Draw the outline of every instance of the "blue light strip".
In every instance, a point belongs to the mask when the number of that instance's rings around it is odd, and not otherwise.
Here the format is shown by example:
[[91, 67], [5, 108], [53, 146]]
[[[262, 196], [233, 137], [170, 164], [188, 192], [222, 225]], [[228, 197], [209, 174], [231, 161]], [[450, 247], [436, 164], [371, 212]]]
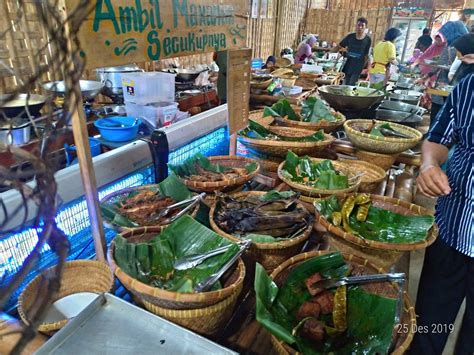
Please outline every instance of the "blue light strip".
[[[86, 203], [83, 197], [75, 201], [70, 202], [59, 210], [56, 220], [59, 226], [68, 237], [71, 244], [71, 251], [68, 259], [83, 258], [89, 258], [95, 255], [90, 230], [90, 223]], [[7, 284], [18, 270], [37, 242], [40, 229], [36, 228], [29, 228], [0, 240], [0, 286]], [[191, 157], [199, 152], [205, 155], [223, 155], [228, 154], [228, 135], [225, 128], [220, 128], [170, 153], [169, 160], [171, 164], [177, 164]], [[124, 188], [152, 183], [154, 182], [153, 169], [149, 167], [128, 176], [99, 190], [99, 198]], [[19, 294], [25, 285], [35, 277], [39, 270], [55, 265], [56, 255], [52, 252], [47, 244], [42, 251], [41, 260], [34, 271], [30, 273], [21, 286], [12, 297], [6, 309], [13, 307]], [[106, 239], [109, 243], [115, 235], [112, 230], [106, 230]]]

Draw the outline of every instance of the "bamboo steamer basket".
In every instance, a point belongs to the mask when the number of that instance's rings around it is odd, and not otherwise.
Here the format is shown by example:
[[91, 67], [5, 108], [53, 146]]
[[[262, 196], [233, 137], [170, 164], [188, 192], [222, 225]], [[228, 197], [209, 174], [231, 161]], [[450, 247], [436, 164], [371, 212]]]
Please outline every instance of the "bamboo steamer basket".
[[[111, 204], [121, 199], [122, 197], [127, 195], [132, 192], [139, 191], [143, 191], [150, 190], [150, 188], [158, 188], [158, 185], [154, 184], [151, 184], [134, 187], [126, 188], [112, 193], [106, 196], [100, 200], [99, 204]], [[121, 226], [115, 224], [104, 216], [103, 217], [103, 222], [104, 226], [117, 232], [118, 233], [125, 231], [135, 229]], [[191, 210], [189, 214], [194, 218], [197, 214], [199, 209], [199, 203]], [[136, 228], [151, 227], [159, 227], [162, 231], [167, 225], [158, 225], [156, 226], [141, 226]]]
[[240, 284], [233, 294], [219, 302], [205, 308], [189, 309], [173, 309], [163, 308], [143, 300], [144, 307], [149, 311], [157, 315], [165, 318], [194, 332], [204, 335], [210, 336], [215, 334], [222, 330], [231, 317], [241, 291], [243, 286]]
[[270, 74], [274, 77], [281, 77], [286, 75], [287, 76], [289, 75], [293, 76], [294, 75], [294, 71], [292, 69], [286, 68], [280, 68], [275, 70]]
[[[396, 355], [403, 355], [412, 342], [414, 335], [414, 329], [416, 329], [416, 316], [414, 308], [406, 290], [404, 293], [404, 304], [401, 322], [408, 327], [408, 331], [401, 334], [396, 334], [396, 338], [393, 339], [395, 343], [395, 347], [391, 354]], [[293, 257], [285, 262], [272, 272], [271, 277], [278, 285], [282, 284], [286, 278], [290, 270], [295, 266], [302, 262], [311, 258], [330, 253], [329, 251], [317, 251], [300, 254]], [[376, 265], [371, 263], [367, 260], [351, 254], [343, 254], [344, 259], [358, 269], [363, 274], [383, 273], [385, 271]], [[274, 348], [277, 353], [282, 355], [301, 354], [289, 345], [278, 339], [271, 333], [271, 341]], [[387, 282], [385, 282], [383, 289], [377, 288], [371, 288], [370, 284], [362, 286], [366, 291], [393, 297], [397, 294], [398, 286]]]
[[[413, 128], [399, 124], [394, 123], [390, 123], [390, 126], [395, 130], [401, 133], [411, 136], [411, 138], [380, 137], [361, 132], [353, 127], [358, 126], [364, 128], [369, 128], [372, 124], [372, 120], [362, 119], [352, 119], [354, 120], [349, 120], [344, 123], [344, 128], [348, 138], [356, 148], [371, 152], [385, 154], [399, 154], [417, 145], [421, 140], [423, 136], [421, 132]], [[384, 121], [380, 121], [374, 120], [378, 124], [387, 123]]]
[[[351, 178], [355, 177], [356, 173], [345, 162], [330, 160], [336, 170], [340, 171], [350, 179], [349, 187], [345, 189], [335, 189], [329, 190], [319, 189], [315, 188], [291, 181], [291, 180], [284, 176], [283, 170], [284, 170], [285, 161], [282, 162], [278, 168], [278, 176], [280, 179], [294, 190], [300, 192], [304, 195], [311, 198], [316, 198], [333, 195], [342, 195], [351, 192], [357, 191], [361, 182], [360, 178], [351, 181]], [[311, 159], [313, 162], [318, 163], [328, 159], [312, 158]]]
[[260, 165], [256, 160], [239, 156], [213, 156], [208, 158], [213, 163], [230, 168], [244, 168], [246, 164], [253, 163], [257, 163], [257, 168], [251, 173], [234, 178], [214, 182], [210, 181], [203, 182], [191, 180], [179, 177], [186, 186], [191, 190], [197, 192], [213, 193], [217, 191], [230, 190], [238, 188], [246, 183], [256, 176], [257, 176], [260, 170]]
[[280, 57], [276, 59], [275, 67], [276, 66], [278, 68], [286, 68], [291, 66], [292, 64], [291, 60], [287, 58], [281, 57]]
[[[288, 151], [291, 150], [298, 155], [306, 155], [311, 154], [318, 150], [322, 150], [334, 142], [335, 138], [329, 134], [325, 134], [325, 138], [323, 141], [305, 142], [280, 141], [274, 140], [264, 140], [245, 137], [238, 135], [238, 141], [249, 148], [262, 154], [279, 157], [285, 157]], [[270, 131], [277, 134], [294, 137], [303, 137], [313, 135], [315, 131], [286, 127], [279, 127], [275, 126], [273, 127], [269, 127]]]
[[340, 160], [348, 165], [356, 174], [364, 174], [361, 178], [361, 182], [358, 189], [358, 192], [372, 193], [376, 192], [380, 184], [386, 177], [386, 171], [382, 168], [375, 165], [362, 160], [345, 160]]
[[[438, 228], [435, 222], [429, 230], [425, 239], [425, 240], [414, 243], [389, 243], [365, 239], [354, 235], [345, 231], [342, 227], [336, 226], [331, 223], [325, 218], [317, 212], [316, 213], [320, 224], [328, 230], [328, 232], [353, 244], [367, 248], [375, 249], [393, 252], [396, 251], [398, 252], [411, 251], [425, 248], [432, 244], [436, 239], [438, 235]], [[428, 210], [420, 206], [397, 199], [373, 194], [370, 196], [372, 204], [376, 207], [385, 209], [398, 214], [407, 215], [428, 215], [430, 214]], [[346, 196], [338, 196], [339, 201], [343, 200]]]
[[[245, 266], [240, 258], [230, 277], [225, 281], [222, 289], [214, 291], [195, 293], [181, 293], [164, 290], [141, 282], [125, 273], [116, 263], [114, 257], [114, 250], [115, 244], [113, 240], [108, 250], [107, 259], [115, 275], [123, 285], [129, 291], [140, 300], [156, 306], [171, 309], [194, 309], [207, 307], [216, 304], [233, 295], [241, 289], [245, 275]], [[146, 241], [160, 233], [162, 229], [155, 227], [149, 227], [147, 228], [139, 228], [121, 233], [121, 236], [127, 239], [132, 237], [135, 242]]]
[[[52, 303], [67, 296], [78, 293], [87, 292], [100, 294], [111, 290], [114, 283], [114, 277], [108, 265], [102, 262], [90, 260], [77, 260], [65, 262], [62, 272], [59, 291], [52, 296]], [[28, 325], [30, 324], [31, 309], [39, 296], [46, 294], [46, 279], [54, 275], [55, 271], [55, 265], [34, 278], [23, 290], [18, 299], [18, 312], [23, 322]], [[38, 330], [43, 333], [48, 333], [56, 331], [60, 329], [67, 324], [68, 318], [60, 321], [52, 323], [43, 323], [38, 326]]]
[[[247, 253], [251, 256], [252, 259], [263, 265], [266, 270], [270, 271], [274, 269], [284, 261], [300, 252], [304, 244], [309, 237], [313, 228], [313, 224], [311, 222], [303, 234], [295, 238], [275, 243], [252, 243]], [[209, 218], [212, 229], [217, 233], [223, 237], [234, 242], [239, 242], [241, 239], [222, 230], [215, 221], [216, 207], [216, 203], [214, 203], [210, 210]], [[235, 198], [250, 196], [262, 196], [267, 192], [242, 192], [231, 195]]]
[[358, 159], [371, 163], [380, 167], [386, 171], [390, 169], [395, 162], [399, 154], [393, 154], [391, 155], [369, 152], [361, 150], [356, 150], [355, 154]]

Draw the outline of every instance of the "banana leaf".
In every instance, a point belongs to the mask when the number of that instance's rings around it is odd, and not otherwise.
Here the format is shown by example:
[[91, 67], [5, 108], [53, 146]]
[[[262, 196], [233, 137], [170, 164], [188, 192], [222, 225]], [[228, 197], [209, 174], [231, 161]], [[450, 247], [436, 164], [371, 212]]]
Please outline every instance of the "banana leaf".
[[[434, 217], [429, 215], [415, 216], [408, 216], [399, 214], [370, 205], [368, 215], [365, 222], [357, 221], [356, 217], [357, 209], [354, 209], [349, 219], [349, 225], [356, 235], [366, 239], [389, 243], [415, 243], [426, 239], [427, 233], [434, 223]], [[334, 195], [329, 198], [321, 201], [315, 202], [315, 206], [326, 219], [332, 221], [332, 212], [341, 211], [341, 205]]]
[[376, 125], [373, 127], [370, 133], [370, 135], [380, 137], [385, 137], [385, 135], [379, 130], [382, 128], [388, 129], [389, 130], [393, 130], [390, 125], [391, 124], [385, 123], [384, 124]]
[[295, 194], [295, 192], [290, 190], [288, 191], [281, 191], [271, 190], [264, 195], [259, 198], [262, 202], [279, 200], [280, 199], [287, 199], [293, 197]]
[[[396, 300], [382, 297], [368, 293], [356, 287], [348, 287], [347, 298], [347, 322], [348, 328], [346, 332], [327, 335], [323, 342], [318, 343], [299, 336], [299, 334], [293, 335], [292, 331], [298, 323], [296, 319], [296, 314], [301, 304], [312, 298], [303, 282], [317, 271], [325, 278], [329, 272], [333, 278], [347, 275], [348, 267], [341, 254], [337, 252], [313, 258], [301, 263], [290, 272], [282, 287], [278, 287], [266, 273], [261, 265], [257, 263], [254, 287], [256, 294], [256, 317], [258, 322], [279, 339], [296, 348], [304, 354], [321, 354], [333, 352], [339, 354], [358, 354], [387, 353], [391, 342], [396, 312]], [[320, 319], [326, 321], [327, 317]]]
[[[115, 225], [122, 227], [127, 227], [129, 228], [138, 227], [139, 225], [126, 217], [120, 214], [119, 206], [121, 201], [131, 198], [140, 192], [136, 190], [131, 192], [127, 195], [118, 196], [110, 203], [101, 203], [100, 206], [101, 212], [104, 219]], [[172, 173], [170, 176], [160, 183], [154, 186], [149, 186], [152, 191], [160, 192], [163, 196], [167, 196], [178, 202], [191, 198], [192, 194], [182, 182]]]
[[[168, 226], [162, 233], [145, 243], [131, 243], [119, 235], [115, 238], [115, 246], [114, 257], [117, 265], [132, 277], [150, 285], [176, 292], [192, 292], [195, 285], [217, 271], [233, 256], [238, 252], [239, 248], [236, 244], [224, 239], [186, 214]], [[233, 244], [225, 253], [209, 258], [199, 265], [193, 268], [185, 270], [174, 270], [173, 265], [175, 261], [189, 255], [204, 253], [229, 244]]]
[[287, 117], [291, 120], [299, 120], [298, 116], [291, 106], [287, 99], [282, 99], [280, 100], [270, 107], [265, 107], [264, 110], [264, 117], [270, 116], [275, 117]]
[[288, 151], [285, 161], [284, 168], [284, 175], [294, 182], [303, 183], [319, 189], [343, 189], [348, 187], [349, 185], [347, 176], [339, 175], [332, 164], [330, 160], [325, 160], [315, 163], [309, 156], [299, 157], [291, 151]]
[[212, 163], [209, 159], [200, 153], [198, 153], [190, 158], [186, 160], [181, 164], [177, 165], [168, 164], [169, 169], [179, 176], [183, 177], [198, 174], [196, 166], [198, 166], [205, 170], [217, 173], [223, 173], [227, 172], [232, 169], [221, 165]]
[[255, 243], [277, 243], [286, 240], [288, 240], [288, 238], [276, 238], [270, 235], [252, 234], [247, 234], [241, 239], [250, 240]]
[[309, 97], [302, 105], [301, 115], [304, 122], [319, 122], [323, 120], [330, 122], [334, 122], [338, 120], [333, 114], [330, 109], [322, 100], [315, 97]]
[[303, 137], [293, 137], [281, 135], [272, 132], [263, 126], [253, 120], [249, 120], [249, 124], [247, 128], [239, 132], [239, 135], [250, 138], [256, 139], [260, 139], [265, 140], [265, 139], [272, 140], [291, 141], [300, 142], [308, 142], [321, 141], [325, 139], [324, 132], [323, 130], [320, 130], [311, 135]]

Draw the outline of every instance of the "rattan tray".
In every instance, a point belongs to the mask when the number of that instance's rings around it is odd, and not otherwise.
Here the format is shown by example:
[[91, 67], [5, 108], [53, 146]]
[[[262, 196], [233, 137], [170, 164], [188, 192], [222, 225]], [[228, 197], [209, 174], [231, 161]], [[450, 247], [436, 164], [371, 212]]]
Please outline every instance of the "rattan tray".
[[[285, 160], [278, 166], [278, 176], [280, 179], [294, 190], [300, 192], [304, 195], [310, 197], [316, 198], [321, 197], [332, 195], [342, 195], [347, 193], [356, 191], [359, 187], [361, 180], [359, 177], [349, 183], [349, 188], [344, 189], [332, 190], [328, 190], [318, 189], [294, 182], [284, 176], [283, 169], [284, 171]], [[335, 169], [341, 172], [345, 175], [350, 179], [356, 176], [356, 173], [348, 165], [343, 162], [339, 161], [331, 160], [332, 163]], [[312, 161], [316, 162], [320, 162], [326, 159], [315, 158], [311, 158]]]
[[[368, 248], [390, 251], [409, 251], [423, 249], [432, 244], [436, 239], [438, 235], [438, 227], [435, 223], [426, 234], [426, 240], [414, 243], [389, 243], [370, 240], [359, 237], [347, 232], [343, 228], [334, 225], [316, 211], [316, 216], [320, 224], [328, 230], [332, 234], [356, 245]], [[430, 214], [428, 210], [420, 206], [397, 199], [371, 194], [371, 200], [373, 205], [402, 215], [426, 215]], [[342, 201], [346, 196], [338, 196], [339, 200]]]
[[367, 162], [362, 160], [349, 160], [341, 159], [341, 163], [342, 162], [346, 164], [357, 174], [363, 174], [361, 178], [361, 182], [359, 187], [358, 192], [363, 192], [372, 193], [376, 192], [380, 184], [386, 177], [386, 171], [382, 168], [376, 165]]

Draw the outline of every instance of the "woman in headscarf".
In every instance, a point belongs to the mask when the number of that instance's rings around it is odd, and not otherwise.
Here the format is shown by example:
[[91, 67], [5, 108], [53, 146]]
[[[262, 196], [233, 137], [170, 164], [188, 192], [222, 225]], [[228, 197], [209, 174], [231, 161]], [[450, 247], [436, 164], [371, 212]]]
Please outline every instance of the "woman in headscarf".
[[262, 69], [270, 69], [274, 67], [276, 63], [276, 57], [274, 56], [269, 56], [266, 61]]
[[433, 44], [411, 65], [413, 66], [420, 65], [420, 70], [422, 74], [426, 75], [433, 71], [432, 67], [427, 65], [423, 64], [425, 60], [431, 60], [436, 57], [440, 56], [443, 51], [447, 45], [447, 42], [442, 34], [436, 35]]
[[305, 63], [307, 59], [312, 57], [312, 47], [316, 44], [317, 38], [313, 35], [311, 35], [303, 41], [299, 46], [296, 53], [295, 58], [295, 64], [300, 64]]
[[457, 51], [458, 57], [460, 57], [462, 62], [461, 64], [455, 73], [452, 81], [452, 85], [455, 85], [465, 77], [474, 72], [474, 63], [469, 64], [469, 61], [462, 59], [474, 54], [474, 34], [470, 33], [463, 36], [459, 38], [454, 42], [453, 46]]
[[402, 33], [399, 29], [395, 28], [390, 28], [386, 33], [383, 41], [379, 42], [373, 49], [373, 56], [374, 60], [371, 68], [369, 72], [370, 74], [370, 83], [375, 84], [381, 82], [387, 83], [390, 77], [390, 65], [397, 65], [396, 54], [396, 49], [395, 44], [396, 39], [402, 35]]

